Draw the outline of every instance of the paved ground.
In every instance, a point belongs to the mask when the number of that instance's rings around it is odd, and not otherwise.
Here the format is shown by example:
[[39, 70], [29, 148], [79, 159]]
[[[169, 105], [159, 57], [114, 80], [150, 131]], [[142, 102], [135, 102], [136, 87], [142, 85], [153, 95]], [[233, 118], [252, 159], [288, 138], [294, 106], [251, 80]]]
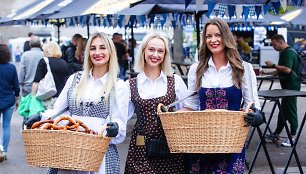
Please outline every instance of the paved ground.
[[[32, 167], [27, 166], [26, 161], [25, 152], [22, 139], [21, 131], [21, 127], [22, 117], [18, 115], [18, 113], [14, 112], [11, 125], [11, 140], [9, 148], [8, 159], [0, 164], [0, 174], [41, 174], [45, 173], [46, 169], [42, 168]], [[282, 170], [286, 163], [287, 158], [290, 152], [290, 148], [283, 147], [279, 146], [278, 148], [275, 144], [269, 143], [268, 142], [267, 146], [271, 156], [271, 159], [277, 173], [282, 173]], [[122, 144], [118, 145], [119, 152], [121, 160], [121, 171], [123, 171], [129, 142], [130, 140], [130, 133], [134, 124], [135, 124], [136, 119], [130, 119], [128, 125], [128, 132], [126, 140]], [[271, 173], [269, 169], [267, 161], [262, 150], [261, 150], [259, 154], [258, 158], [253, 170], [253, 173], [260, 174], [264, 174]], [[300, 160], [305, 172], [306, 172], [306, 153], [305, 149], [306, 141], [306, 132], [304, 131], [301, 136], [299, 144], [297, 148], [297, 152], [299, 155]], [[246, 157], [249, 162], [252, 157], [259, 140], [257, 133], [256, 133], [253, 138], [249, 148], [248, 147]], [[306, 110], [305, 106], [306, 102], [306, 98], [298, 98], [298, 105], [299, 119], [301, 120]], [[289, 168], [288, 173], [299, 173], [296, 167], [297, 166], [294, 158], [291, 163]], [[268, 102], [266, 107], [264, 111], [269, 114], [272, 107], [272, 102]], [[271, 125], [272, 131], [275, 127], [276, 121], [276, 114], [273, 118]], [[268, 89], [268, 84], [264, 83], [262, 89]], [[277, 82], [274, 86], [274, 88], [279, 88], [279, 84]], [[306, 91], [306, 87], [305, 84], [302, 88], [303, 91]], [[281, 135], [285, 137], [285, 132]], [[249, 172], [246, 169], [245, 173]], [[263, 126], [260, 127], [263, 129]], [[2, 133], [2, 129], [0, 132]]]

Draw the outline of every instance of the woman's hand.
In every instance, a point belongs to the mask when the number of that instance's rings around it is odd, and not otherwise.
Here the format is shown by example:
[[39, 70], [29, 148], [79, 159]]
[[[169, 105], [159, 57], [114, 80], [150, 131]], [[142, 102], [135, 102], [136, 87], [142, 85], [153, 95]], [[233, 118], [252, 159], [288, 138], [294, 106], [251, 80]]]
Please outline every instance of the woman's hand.
[[42, 117], [40, 113], [33, 115], [25, 118], [23, 123], [27, 126], [27, 129], [31, 129], [32, 125], [36, 122], [40, 121]]
[[108, 128], [106, 128], [107, 133], [106, 136], [109, 137], [116, 137], [118, 133], [119, 129], [118, 123], [116, 122], [111, 122], [107, 123]]
[[249, 108], [254, 111], [252, 112], [248, 112], [246, 116], [245, 117], [246, 122], [247, 122], [246, 126], [251, 126], [256, 127], [261, 125], [264, 121], [262, 114], [257, 108], [255, 108], [254, 104]]

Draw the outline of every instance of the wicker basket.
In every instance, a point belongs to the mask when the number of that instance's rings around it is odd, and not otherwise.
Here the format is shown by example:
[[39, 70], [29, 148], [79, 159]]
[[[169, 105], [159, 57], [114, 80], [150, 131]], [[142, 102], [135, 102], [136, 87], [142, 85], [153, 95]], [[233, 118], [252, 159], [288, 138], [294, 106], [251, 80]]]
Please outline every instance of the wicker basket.
[[103, 159], [105, 153], [108, 147], [109, 143], [111, 139], [100, 135], [87, 134], [79, 132], [68, 131], [62, 130], [48, 130], [33, 129], [29, 130], [22, 130], [23, 138], [25, 146], [27, 162], [29, 166], [44, 167], [64, 169], [86, 171], [98, 171]]
[[245, 112], [239, 111], [215, 110], [206, 110], [204, 111], [180, 112], [173, 112], [159, 113], [159, 114], [171, 153], [240, 153], [243, 147], [249, 128], [244, 126], [246, 123], [244, 119]]

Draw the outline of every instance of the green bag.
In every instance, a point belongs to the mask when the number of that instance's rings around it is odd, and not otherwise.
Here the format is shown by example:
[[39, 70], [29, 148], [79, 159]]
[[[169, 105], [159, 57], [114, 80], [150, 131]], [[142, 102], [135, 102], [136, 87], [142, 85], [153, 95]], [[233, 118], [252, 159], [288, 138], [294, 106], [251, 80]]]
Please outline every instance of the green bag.
[[31, 99], [31, 94], [29, 94], [26, 96], [21, 98], [18, 108], [18, 113], [23, 116], [25, 117], [29, 115], [29, 107]]
[[30, 116], [31, 115], [38, 114], [36, 113], [43, 112], [45, 110], [44, 106], [43, 106], [41, 101], [36, 98], [37, 97], [30, 95], [32, 94], [28, 94], [27, 96], [21, 98], [21, 100], [18, 107], [18, 113], [23, 116], [26, 117]]
[[34, 96], [32, 96], [30, 101], [29, 110], [29, 114], [28, 116], [36, 114], [44, 111], [45, 109], [42, 103], [43, 102], [39, 100]]

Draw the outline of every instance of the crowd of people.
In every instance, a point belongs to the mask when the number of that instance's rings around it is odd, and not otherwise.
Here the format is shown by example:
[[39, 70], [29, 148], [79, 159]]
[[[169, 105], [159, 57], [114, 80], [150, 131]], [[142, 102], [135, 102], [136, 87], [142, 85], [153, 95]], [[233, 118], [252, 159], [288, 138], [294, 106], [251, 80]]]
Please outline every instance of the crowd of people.
[[[98, 173], [113, 174], [120, 174], [120, 165], [118, 152], [116, 144], [123, 142], [126, 137], [127, 122], [136, 112], [137, 120], [132, 132], [125, 168], [125, 174], [141, 173], [150, 173], [154, 174], [163, 173], [183, 174], [188, 173], [243, 173], [245, 160], [245, 148], [242, 148], [240, 153], [214, 154], [170, 154], [166, 156], [150, 158], [146, 149], [147, 142], [154, 139], [166, 140], [156, 109], [159, 103], [167, 105], [184, 98], [193, 93], [198, 93], [175, 105], [168, 111], [196, 111], [208, 109], [226, 109], [232, 111], [239, 111], [242, 104], [254, 103], [245, 117], [246, 124], [256, 127], [264, 123], [257, 92], [255, 72], [253, 70], [247, 77], [246, 69], [251, 65], [242, 60], [238, 50], [244, 46], [240, 38], [235, 38], [226, 22], [218, 18], [213, 18], [206, 23], [202, 35], [202, 44], [199, 50], [199, 61], [191, 66], [188, 75], [188, 88], [179, 75], [173, 74], [171, 66], [171, 57], [168, 39], [163, 34], [155, 32], [148, 33], [143, 39], [135, 54], [135, 42], [131, 41], [126, 45], [120, 33], [114, 33], [111, 39], [107, 34], [98, 32], [91, 35], [88, 40], [76, 33], [69, 44], [61, 47], [55, 42], [46, 43], [42, 48], [39, 37], [31, 35], [29, 40], [30, 50], [25, 52], [21, 58], [19, 74], [18, 76], [15, 66], [9, 63], [10, 57], [9, 50], [6, 45], [0, 45], [0, 112], [3, 117], [3, 147], [0, 152], [0, 162], [7, 159], [8, 146], [10, 137], [10, 122], [14, 107], [18, 107], [19, 95], [25, 96], [30, 94], [35, 96], [40, 81], [47, 73], [47, 64], [43, 58], [47, 56], [58, 92], [43, 105], [50, 111], [26, 117], [23, 123], [29, 127], [35, 122], [47, 119], [51, 116], [50, 113], [57, 113], [66, 109], [66, 114], [81, 120], [94, 130], [99, 131], [103, 125], [107, 125], [106, 136], [112, 138]], [[279, 66], [267, 61], [267, 65], [276, 68], [281, 74], [296, 70], [296, 65], [290, 67], [286, 53], [281, 56]], [[138, 72], [137, 77], [126, 79], [126, 71], [128, 67], [128, 62], [136, 54], [134, 71]], [[275, 49], [282, 52], [289, 45], [282, 45], [284, 41], [280, 35], [272, 39], [272, 44]], [[296, 113], [296, 97], [282, 103], [284, 110]], [[294, 114], [287, 118], [291, 124], [291, 134], [295, 135], [297, 127], [297, 118]], [[72, 171], [50, 168], [47, 173], [79, 173], [86, 174], [91, 172], [79, 171]], [[278, 136], [283, 127], [280, 122], [273, 136]], [[281, 82], [282, 87], [286, 89], [286, 84], [293, 83], [289, 78]], [[296, 84], [294, 89], [300, 90], [300, 85]], [[237, 48], [237, 43], [241, 44]]]

